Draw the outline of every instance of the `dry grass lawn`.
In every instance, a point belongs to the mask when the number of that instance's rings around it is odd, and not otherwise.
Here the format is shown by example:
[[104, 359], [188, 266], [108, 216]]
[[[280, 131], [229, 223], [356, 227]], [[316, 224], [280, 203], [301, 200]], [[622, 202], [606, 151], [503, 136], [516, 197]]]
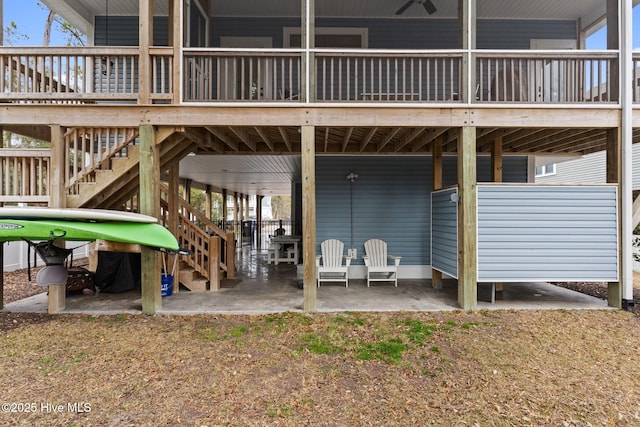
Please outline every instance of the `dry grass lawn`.
[[0, 394], [3, 404], [0, 420], [1, 425], [154, 426], [281, 425], [286, 426], [425, 425], [448, 426], [629, 426], [640, 425], [640, 316], [620, 311], [546, 311], [484, 312], [470, 313], [456, 312], [420, 313], [348, 313], [307, 316], [289, 313], [263, 316], [51, 316], [21, 318], [17, 313], [0, 315]]

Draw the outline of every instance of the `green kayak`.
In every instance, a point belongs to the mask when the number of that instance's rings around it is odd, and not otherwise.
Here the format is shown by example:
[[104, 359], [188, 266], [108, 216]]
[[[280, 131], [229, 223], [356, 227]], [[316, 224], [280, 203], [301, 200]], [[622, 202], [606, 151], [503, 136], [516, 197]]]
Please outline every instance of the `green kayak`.
[[179, 250], [179, 245], [175, 237], [162, 225], [155, 223], [121, 222], [117, 221], [95, 222], [52, 220], [0, 219], [0, 241], [35, 240], [33, 241], [56, 239], [74, 241], [92, 241], [98, 239], [117, 242], [137, 244], [160, 249]]

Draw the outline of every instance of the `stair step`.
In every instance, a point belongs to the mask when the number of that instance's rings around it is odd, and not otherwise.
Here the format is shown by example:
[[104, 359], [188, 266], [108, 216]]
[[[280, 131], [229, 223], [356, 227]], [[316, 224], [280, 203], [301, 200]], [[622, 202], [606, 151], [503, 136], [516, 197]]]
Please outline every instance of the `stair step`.
[[193, 291], [206, 291], [207, 289], [208, 281], [192, 268], [188, 267], [184, 268], [181, 268], [179, 272], [179, 282], [190, 290]]
[[206, 291], [207, 289], [208, 282], [205, 278], [201, 278], [195, 280], [190, 283], [187, 283], [181, 282], [183, 286], [187, 287], [190, 291]]

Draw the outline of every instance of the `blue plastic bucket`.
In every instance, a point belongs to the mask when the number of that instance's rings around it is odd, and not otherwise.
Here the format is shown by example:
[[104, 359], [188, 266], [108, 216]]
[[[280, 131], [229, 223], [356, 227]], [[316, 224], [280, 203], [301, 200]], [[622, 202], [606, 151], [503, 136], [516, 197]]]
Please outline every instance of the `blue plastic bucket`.
[[170, 296], [172, 295], [173, 287], [173, 276], [171, 275], [162, 274], [161, 279], [161, 293], [162, 297]]

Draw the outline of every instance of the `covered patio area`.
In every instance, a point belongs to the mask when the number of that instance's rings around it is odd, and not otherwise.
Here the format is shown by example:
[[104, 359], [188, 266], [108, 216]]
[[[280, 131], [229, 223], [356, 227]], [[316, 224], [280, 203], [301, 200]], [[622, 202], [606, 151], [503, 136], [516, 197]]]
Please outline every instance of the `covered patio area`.
[[[239, 253], [236, 279], [225, 284], [219, 292], [197, 292], [181, 291], [163, 298], [162, 309], [157, 312], [165, 315], [214, 314], [260, 314], [303, 311], [303, 290], [298, 287], [296, 267], [290, 264], [268, 264], [266, 251], [245, 248]], [[433, 311], [458, 310], [457, 295], [457, 281], [444, 279], [442, 289], [433, 289], [429, 279], [400, 279], [397, 288], [384, 283], [367, 288], [366, 280], [351, 280], [348, 288], [338, 284], [325, 284], [318, 289], [318, 312], [369, 311]], [[607, 309], [607, 301], [546, 283], [505, 283], [503, 292], [496, 294], [496, 300], [491, 303], [491, 287], [485, 283], [478, 286], [478, 310], [543, 309]], [[142, 314], [142, 303], [139, 291], [116, 294], [101, 293], [96, 295], [69, 295], [64, 313], [73, 314], [108, 315], [125, 313]], [[47, 297], [44, 293], [5, 305], [4, 312], [47, 312]]]

